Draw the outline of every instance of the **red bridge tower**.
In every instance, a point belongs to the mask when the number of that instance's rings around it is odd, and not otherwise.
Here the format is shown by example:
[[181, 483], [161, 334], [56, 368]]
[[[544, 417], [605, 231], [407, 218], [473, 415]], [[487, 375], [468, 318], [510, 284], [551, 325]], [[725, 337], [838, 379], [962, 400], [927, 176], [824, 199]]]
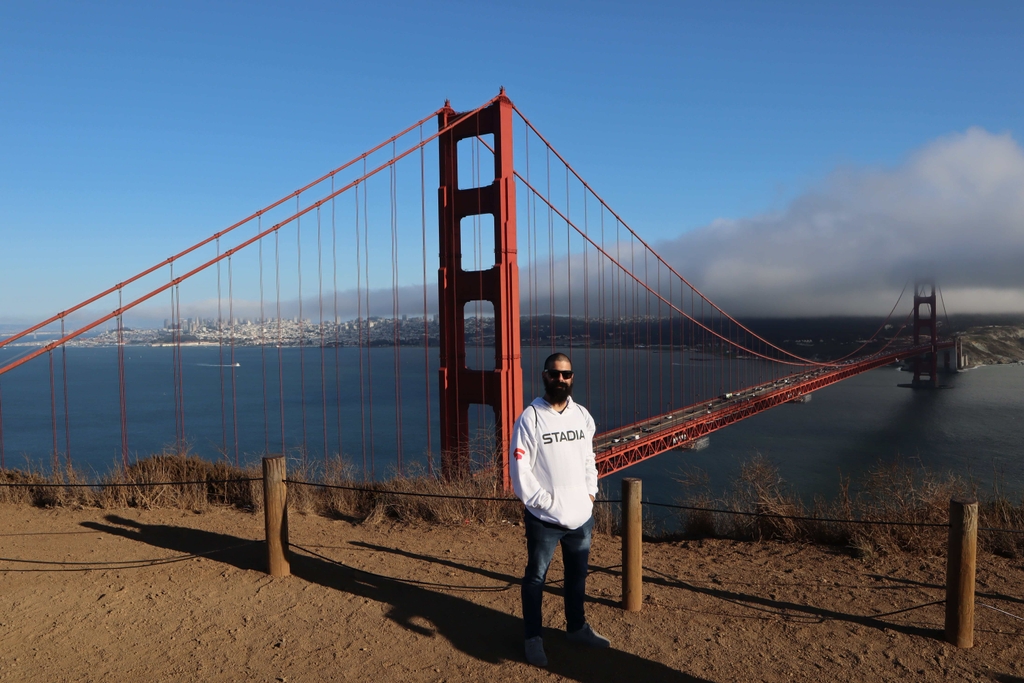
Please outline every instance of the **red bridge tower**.
[[[937, 358], [938, 354], [937, 344], [938, 340], [937, 327], [936, 294], [934, 282], [930, 281], [924, 281], [915, 283], [913, 342], [915, 346], [931, 343], [931, 352], [925, 356], [918, 356], [914, 358], [914, 377], [911, 387], [916, 388], [926, 388], [933, 389], [938, 388]], [[927, 339], [924, 332], [927, 331]]]
[[[503, 90], [490, 106], [469, 115], [457, 113], [447, 104], [437, 118], [440, 129], [456, 124], [439, 137], [440, 186], [439, 191], [440, 262], [439, 273], [440, 375], [440, 404], [442, 475], [449, 480], [469, 475], [469, 404], [489, 405], [495, 410], [497, 461], [502, 470], [505, 489], [509, 484], [506, 461], [513, 423], [523, 408], [523, 393], [520, 342], [519, 276], [517, 262], [516, 211], [512, 137], [513, 107]], [[471, 370], [466, 366], [465, 311], [467, 303], [483, 300], [493, 304], [495, 339], [495, 364], [492, 370]], [[458, 141], [484, 135], [493, 135], [494, 180], [479, 187], [458, 188]], [[463, 265], [461, 222], [465, 217], [492, 215], [494, 228], [494, 265], [481, 271], [465, 271]]]

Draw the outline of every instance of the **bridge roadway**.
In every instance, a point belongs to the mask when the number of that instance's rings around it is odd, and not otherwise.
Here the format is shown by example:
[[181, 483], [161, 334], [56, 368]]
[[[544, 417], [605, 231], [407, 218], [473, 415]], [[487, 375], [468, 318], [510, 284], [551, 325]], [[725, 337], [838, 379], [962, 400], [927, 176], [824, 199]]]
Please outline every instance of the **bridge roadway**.
[[[594, 444], [599, 477], [603, 477], [674, 448], [684, 448], [715, 431], [746, 418], [784, 403], [795, 401], [817, 390], [861, 373], [919, 355], [932, 352], [932, 346], [908, 346], [826, 367], [819, 367], [781, 379], [768, 382], [596, 435]], [[954, 341], [939, 341], [935, 351], [954, 347]]]

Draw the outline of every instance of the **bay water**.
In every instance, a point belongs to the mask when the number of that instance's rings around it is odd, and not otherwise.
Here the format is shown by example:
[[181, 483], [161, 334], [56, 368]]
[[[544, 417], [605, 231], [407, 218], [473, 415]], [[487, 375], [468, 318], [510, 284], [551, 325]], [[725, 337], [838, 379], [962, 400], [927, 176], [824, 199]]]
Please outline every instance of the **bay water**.
[[[283, 453], [314, 466], [341, 456], [357, 478], [380, 479], [396, 472], [423, 473], [436, 466], [439, 440], [437, 350], [418, 347], [359, 349], [352, 348], [186, 347], [180, 352], [184, 415], [175, 415], [174, 348], [133, 346], [124, 348], [124, 375], [129, 460], [172, 448], [181, 417], [190, 451], [208, 459], [251, 464], [267, 453]], [[603, 480], [609, 495], [616, 496], [622, 476], [643, 478], [645, 498], [669, 502], [683, 493], [680, 481], [697, 470], [705, 473], [712, 493], [722, 493], [737, 476], [741, 463], [760, 455], [776, 465], [782, 478], [807, 501], [814, 495], [836, 496], [842, 477], [857, 478], [877, 465], [899, 460], [940, 473], [950, 472], [975, 481], [982, 496], [998, 489], [1016, 501], [1024, 491], [1024, 365], [982, 367], [940, 377], [947, 390], [916, 391], [896, 386], [909, 380], [909, 375], [890, 367], [873, 370], [815, 392], [810, 402], [782, 405], [712, 434], [706, 449], [665, 453]], [[38, 358], [0, 377], [0, 404], [4, 466], [48, 470], [55, 452], [86, 473], [104, 474], [122, 462], [118, 350], [110, 347], [74, 347]], [[734, 362], [733, 378], [709, 377], [709, 359], [648, 349], [576, 351], [572, 354], [577, 375], [574, 397], [589, 408], [602, 431], [718, 394], [718, 389], [763, 380], [768, 369], [749, 361]], [[542, 392], [538, 374], [549, 349], [523, 349], [525, 401]], [[491, 428], [484, 410], [470, 414], [482, 435]], [[26, 348], [2, 348], [0, 366], [26, 352]], [[479, 367], [492, 351], [481, 347], [471, 354], [470, 365]]]

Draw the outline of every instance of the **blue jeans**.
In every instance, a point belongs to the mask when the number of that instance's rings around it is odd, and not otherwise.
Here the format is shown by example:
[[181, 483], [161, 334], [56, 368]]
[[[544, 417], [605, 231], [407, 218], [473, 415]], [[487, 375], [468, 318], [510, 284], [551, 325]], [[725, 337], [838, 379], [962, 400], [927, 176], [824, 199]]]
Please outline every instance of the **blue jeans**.
[[570, 529], [542, 521], [529, 512], [524, 511], [528, 558], [528, 562], [521, 589], [523, 614], [526, 639], [542, 635], [542, 600], [546, 574], [552, 559], [556, 545], [561, 544], [564, 569], [564, 600], [567, 628], [569, 632], [578, 630], [586, 624], [584, 610], [585, 588], [592, 534], [593, 516], [578, 529]]

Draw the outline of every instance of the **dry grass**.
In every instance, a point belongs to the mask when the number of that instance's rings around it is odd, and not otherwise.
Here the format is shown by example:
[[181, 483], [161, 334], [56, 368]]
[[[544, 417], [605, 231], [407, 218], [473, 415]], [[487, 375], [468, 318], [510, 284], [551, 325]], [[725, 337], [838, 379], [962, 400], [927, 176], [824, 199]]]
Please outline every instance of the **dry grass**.
[[[317, 514], [371, 523], [387, 521], [452, 524], [513, 522], [521, 519], [522, 507], [518, 500], [503, 492], [498, 469], [489, 467], [462, 481], [447, 481], [415, 471], [372, 483], [358, 479], [353, 468], [336, 459], [326, 469], [290, 459], [288, 465], [288, 508], [301, 514]], [[262, 510], [262, 472], [255, 467], [239, 468], [223, 462], [211, 462], [186, 454], [169, 453], [152, 456], [90, 482], [70, 468], [48, 473], [38, 471], [0, 470], [0, 484], [31, 484], [35, 486], [0, 486], [0, 502], [52, 507], [89, 506], [105, 508], [142, 507], [166, 507], [200, 511], [212, 506], [230, 506], [255, 511]], [[65, 484], [85, 484], [89, 486], [69, 487]]]
[[[834, 499], [816, 498], [809, 508], [779, 475], [777, 467], [759, 455], [742, 465], [740, 475], [725, 496], [712, 497], [703, 472], [687, 472], [679, 480], [687, 494], [678, 503], [704, 509], [680, 511], [675, 526], [686, 537], [722, 537], [749, 540], [772, 539], [842, 546], [859, 556], [904, 552], [934, 554], [945, 553], [948, 533], [946, 528], [919, 526], [926, 524], [948, 524], [950, 499], [977, 498], [976, 488], [956, 475], [940, 475], [903, 462], [881, 463], [854, 485], [847, 479], [842, 481], [838, 495]], [[997, 487], [991, 498], [980, 500], [979, 528], [1024, 529], [1024, 503], [1015, 504], [1002, 495]], [[1011, 557], [1024, 556], [1024, 534], [984, 531], [979, 533], [979, 547]], [[895, 522], [900, 524], [860, 524], [852, 521]], [[706, 511], [711, 509], [725, 510], [729, 513]], [[674, 538], [679, 532], [664, 534]]]
[[[212, 505], [227, 505], [247, 509], [262, 509], [262, 484], [245, 480], [261, 475], [253, 469], [237, 468], [222, 462], [214, 463], [190, 455], [169, 453], [152, 456], [123, 468], [118, 468], [108, 475], [91, 481], [70, 467], [60, 468], [51, 473], [28, 470], [0, 470], [0, 484], [11, 483], [20, 486], [0, 486], [0, 501], [48, 507], [75, 507], [88, 506], [106, 508], [139, 507], [143, 508], [168, 507], [201, 511]], [[190, 482], [186, 484], [161, 484], [161, 482]]]
[[[933, 554], [945, 552], [947, 533], [946, 528], [856, 524], [853, 520], [885, 522], [947, 524], [950, 499], [977, 496], [973, 486], [954, 475], [940, 476], [902, 462], [877, 465], [859, 482], [842, 481], [838, 495], [831, 499], [817, 498], [807, 507], [768, 460], [757, 457], [742, 465], [740, 474], [726, 495], [712, 496], [706, 474], [693, 470], [679, 479], [685, 495], [678, 503], [700, 509], [681, 510], [667, 521], [661, 511], [645, 506], [644, 532], [650, 539], [720, 537], [748, 540], [774, 539], [841, 546], [860, 556], [904, 552]], [[522, 515], [522, 503], [504, 492], [493, 458], [477, 458], [475, 474], [461, 481], [447, 481], [416, 470], [378, 482], [363, 482], [351, 467], [336, 459], [326, 468], [303, 465], [300, 459], [289, 460], [288, 508], [300, 514], [315, 514], [369, 524], [425, 522], [444, 525], [518, 523]], [[255, 512], [262, 510], [262, 472], [256, 467], [238, 468], [224, 462], [210, 462], [188, 454], [158, 454], [91, 481], [67, 466], [50, 473], [33, 470], [0, 470], [0, 482], [21, 486], [0, 486], [0, 502], [50, 507], [168, 507], [201, 511], [213, 506], [230, 506]], [[1024, 529], [1024, 503], [1013, 503], [996, 488], [992, 497], [980, 502], [980, 528]], [[983, 530], [979, 535], [979, 547], [1013, 558], [1024, 557], [1024, 534]], [[595, 505], [595, 530], [605, 533], [618, 533], [620, 525], [618, 505]], [[185, 484], [164, 484], [160, 482], [192, 482]]]

